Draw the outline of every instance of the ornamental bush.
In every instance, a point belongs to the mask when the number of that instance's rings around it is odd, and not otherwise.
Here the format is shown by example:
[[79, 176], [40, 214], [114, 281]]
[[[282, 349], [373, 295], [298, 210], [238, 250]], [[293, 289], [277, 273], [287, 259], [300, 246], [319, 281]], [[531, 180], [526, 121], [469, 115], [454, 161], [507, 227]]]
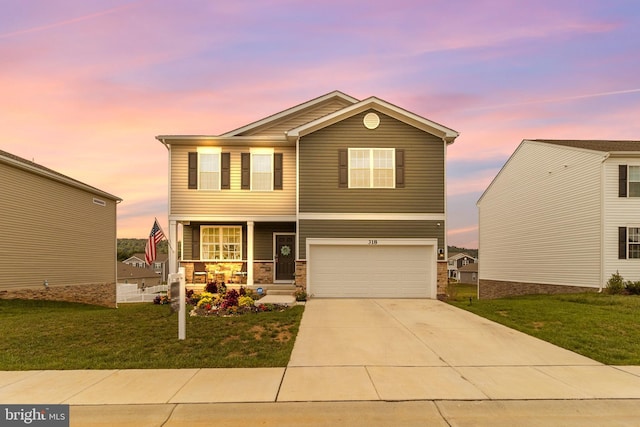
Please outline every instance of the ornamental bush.
[[612, 294], [622, 294], [625, 289], [625, 285], [623, 277], [617, 272], [612, 274], [607, 283], [606, 287], [607, 293]]
[[640, 281], [629, 281], [625, 283], [626, 290], [629, 294], [634, 295], [640, 295]]

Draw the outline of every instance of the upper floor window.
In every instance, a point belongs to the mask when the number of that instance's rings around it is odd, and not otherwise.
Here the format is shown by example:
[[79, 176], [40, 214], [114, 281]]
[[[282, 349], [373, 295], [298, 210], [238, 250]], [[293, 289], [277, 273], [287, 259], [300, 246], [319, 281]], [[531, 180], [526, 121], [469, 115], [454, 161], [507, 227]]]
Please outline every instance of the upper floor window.
[[242, 228], [239, 226], [221, 226], [217, 227], [203, 226], [201, 229], [201, 237], [200, 241], [201, 245], [200, 251], [202, 260], [238, 260], [242, 259]]
[[395, 150], [391, 148], [349, 148], [348, 153], [349, 188], [395, 188]]
[[273, 163], [273, 149], [266, 149], [263, 148], [259, 149], [251, 149], [251, 190], [256, 191], [273, 191], [273, 176], [274, 172]]
[[619, 197], [640, 197], [640, 165], [619, 165], [619, 173], [618, 178], [619, 186]]
[[198, 189], [207, 190], [220, 190], [221, 154], [221, 149], [216, 147], [199, 147], [197, 153], [198, 151]]
[[629, 197], [640, 197], [640, 166], [628, 166], [628, 184], [629, 192], [628, 190]]

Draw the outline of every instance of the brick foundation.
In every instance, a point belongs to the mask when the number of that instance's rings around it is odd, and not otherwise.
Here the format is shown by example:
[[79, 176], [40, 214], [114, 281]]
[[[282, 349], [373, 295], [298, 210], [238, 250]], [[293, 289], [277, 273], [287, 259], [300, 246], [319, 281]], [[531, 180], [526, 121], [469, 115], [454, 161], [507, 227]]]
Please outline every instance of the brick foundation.
[[254, 262], [254, 275], [253, 279], [255, 284], [274, 284], [274, 261], [267, 261], [265, 262]]
[[437, 261], [437, 299], [445, 299], [447, 294], [448, 278], [448, 265], [447, 261]]
[[306, 260], [297, 260], [296, 262], [295, 279], [295, 283], [296, 287], [300, 290], [304, 290], [306, 293], [307, 287], [307, 275]]
[[512, 296], [517, 296], [535, 294], [561, 294], [572, 293], [597, 292], [599, 288], [573, 286], [555, 285], [532, 283], [515, 282], [480, 279], [478, 288], [479, 294], [479, 299], [493, 299]]
[[19, 299], [34, 300], [63, 301], [88, 304], [108, 307], [112, 308], [116, 308], [116, 286], [114, 282], [110, 284], [64, 285], [49, 286], [48, 288], [42, 287], [7, 289], [0, 290], [0, 299]]

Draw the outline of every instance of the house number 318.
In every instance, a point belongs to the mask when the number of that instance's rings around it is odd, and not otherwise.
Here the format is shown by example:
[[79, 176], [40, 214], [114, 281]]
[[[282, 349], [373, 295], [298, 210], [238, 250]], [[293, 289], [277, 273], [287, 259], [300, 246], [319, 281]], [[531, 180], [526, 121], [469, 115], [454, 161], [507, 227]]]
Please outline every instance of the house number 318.
[[378, 243], [378, 241], [376, 240], [371, 240], [367, 241], [370, 242], [367, 244], [372, 245], [377, 245]]

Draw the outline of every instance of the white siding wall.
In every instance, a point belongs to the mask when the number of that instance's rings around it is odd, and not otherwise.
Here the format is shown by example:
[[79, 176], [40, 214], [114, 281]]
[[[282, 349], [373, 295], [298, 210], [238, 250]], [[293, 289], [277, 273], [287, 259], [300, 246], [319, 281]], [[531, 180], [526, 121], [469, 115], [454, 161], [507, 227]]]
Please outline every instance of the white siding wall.
[[584, 150], [566, 148], [543, 143], [525, 141], [520, 145], [478, 203], [480, 232], [479, 237], [480, 253], [479, 278], [486, 279], [535, 283], [599, 287], [600, 282], [601, 190], [602, 154]]
[[283, 153], [283, 190], [261, 192], [246, 190], [241, 190], [241, 153], [250, 151], [250, 147], [223, 147], [222, 152], [231, 152], [230, 176], [231, 190], [207, 191], [188, 189], [188, 152], [195, 152], [197, 147], [173, 146], [171, 156], [170, 184], [171, 188], [170, 214], [182, 216], [199, 215], [219, 215], [240, 216], [263, 215], [295, 215], [296, 210], [295, 153], [295, 147], [283, 147], [274, 149], [276, 153]]
[[640, 281], [640, 259], [618, 260], [618, 227], [640, 227], [640, 198], [618, 198], [618, 168], [620, 164], [640, 166], [640, 159], [609, 158], [605, 163], [605, 209], [604, 232], [604, 249], [605, 257], [603, 281], [606, 283], [610, 276], [617, 271], [627, 280]]

